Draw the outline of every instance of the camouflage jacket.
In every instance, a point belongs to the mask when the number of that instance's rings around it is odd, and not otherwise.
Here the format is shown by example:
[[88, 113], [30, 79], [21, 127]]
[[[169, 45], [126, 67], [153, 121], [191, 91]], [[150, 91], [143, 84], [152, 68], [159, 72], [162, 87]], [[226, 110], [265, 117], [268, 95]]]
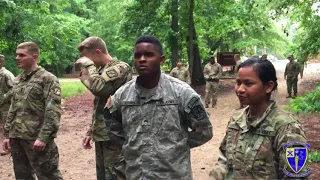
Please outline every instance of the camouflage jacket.
[[288, 63], [287, 63], [284, 74], [284, 76], [288, 76], [286, 77], [291, 78], [295, 77], [296, 78], [300, 72], [300, 66], [297, 62], [293, 61]]
[[11, 72], [7, 70], [3, 67], [0, 70], [0, 109], [5, 108], [7, 108], [8, 109], [10, 105], [10, 101], [12, 96], [11, 90], [13, 85], [14, 77], [14, 76]]
[[241, 63], [241, 60], [238, 60], [236, 63], [235, 67], [234, 68], [234, 73], [236, 74], [237, 73], [239, 69], [238, 69]]
[[59, 126], [61, 114], [61, 96], [60, 98], [61, 91], [58, 79], [52, 74], [41, 67], [39, 67], [33, 71], [27, 74], [23, 73], [17, 76], [12, 90], [13, 94], [12, 100], [7, 119], [4, 128], [4, 137], [8, 138], [17, 138], [31, 140], [39, 139], [43, 142], [47, 142], [56, 136]]
[[133, 80], [121, 87], [113, 96], [110, 105], [110, 112], [114, 118], [110, 125], [110, 138], [117, 137], [124, 138], [123, 149], [125, 161], [127, 165], [126, 170], [126, 178], [130, 180], [137, 179], [164, 179], [185, 180], [192, 179], [192, 174], [190, 158], [190, 149], [201, 145], [212, 139], [212, 126], [209, 120], [208, 112], [206, 112], [200, 97], [190, 86], [183, 82], [162, 73], [157, 87], [150, 90], [144, 89]]
[[222, 68], [220, 64], [218, 63], [211, 64], [210, 61], [209, 63], [205, 65], [204, 70], [204, 76], [205, 80], [210, 81], [215, 80], [219, 80], [222, 74]]
[[299, 122], [292, 116], [278, 109], [275, 103], [273, 101], [261, 116], [250, 121], [247, 120], [247, 114], [248, 107], [243, 110], [236, 112], [231, 118], [228, 124], [226, 134], [220, 146], [220, 155], [216, 166], [210, 174], [211, 179], [217, 180], [224, 179], [244, 179], [248, 180], [259, 179], [263, 180], [272, 179], [284, 179], [289, 178], [284, 175], [283, 170], [284, 168], [288, 169], [286, 157], [284, 149], [284, 145], [290, 142], [306, 142], [306, 136]]
[[108, 98], [121, 86], [132, 78], [130, 67], [127, 63], [121, 61], [115, 60], [111, 61], [103, 67], [97, 68], [92, 61], [88, 61], [82, 65], [82, 71], [80, 77], [81, 81], [92, 93], [95, 97], [94, 102], [94, 113], [92, 119], [92, 123], [86, 135], [92, 136], [93, 141], [104, 141], [109, 140], [106, 125], [104, 121], [103, 112]]
[[180, 67], [182, 68], [175, 67], [175, 69], [174, 67], [170, 73], [170, 76], [174, 77], [180, 80], [189, 84], [190, 84], [190, 78], [188, 69], [184, 67]]

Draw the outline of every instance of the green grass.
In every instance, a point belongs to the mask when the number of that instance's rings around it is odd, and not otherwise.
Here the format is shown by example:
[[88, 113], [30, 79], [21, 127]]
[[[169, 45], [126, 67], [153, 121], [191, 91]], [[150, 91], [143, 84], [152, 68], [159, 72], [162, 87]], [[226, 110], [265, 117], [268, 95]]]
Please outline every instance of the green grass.
[[65, 98], [81, 94], [85, 92], [86, 88], [81, 82], [60, 82], [61, 89], [62, 95], [61, 93], [62, 98]]
[[311, 162], [317, 163], [315, 162], [320, 162], [320, 152], [316, 151], [311, 151], [309, 154], [308, 160]]

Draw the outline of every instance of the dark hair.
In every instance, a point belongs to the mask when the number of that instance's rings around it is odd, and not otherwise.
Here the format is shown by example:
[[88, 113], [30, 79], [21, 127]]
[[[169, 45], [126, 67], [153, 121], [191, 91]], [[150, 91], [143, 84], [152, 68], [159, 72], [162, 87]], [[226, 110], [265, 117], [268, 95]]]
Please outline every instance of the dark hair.
[[139, 37], [135, 44], [136, 45], [140, 43], [150, 43], [154, 45], [157, 49], [161, 56], [163, 55], [163, 48], [161, 43], [159, 39], [154, 36], [150, 35], [144, 35], [140, 37]]
[[245, 67], [249, 67], [252, 66], [254, 71], [256, 72], [263, 84], [265, 84], [269, 82], [269, 81], [273, 81], [274, 83], [273, 92], [276, 88], [277, 89], [278, 84], [277, 82], [276, 71], [273, 65], [269, 60], [265, 59], [253, 58], [249, 58], [249, 59], [245, 61], [240, 64], [238, 70], [241, 68]]

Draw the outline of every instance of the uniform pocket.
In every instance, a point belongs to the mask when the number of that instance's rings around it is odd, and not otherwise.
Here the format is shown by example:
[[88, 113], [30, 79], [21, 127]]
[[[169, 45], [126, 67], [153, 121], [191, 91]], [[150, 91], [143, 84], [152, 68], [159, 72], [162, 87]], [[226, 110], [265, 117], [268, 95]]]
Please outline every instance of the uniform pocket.
[[32, 84], [28, 87], [27, 87], [25, 91], [25, 95], [26, 99], [39, 100], [41, 100], [43, 97], [43, 87], [42, 89], [41, 85], [34, 83]]

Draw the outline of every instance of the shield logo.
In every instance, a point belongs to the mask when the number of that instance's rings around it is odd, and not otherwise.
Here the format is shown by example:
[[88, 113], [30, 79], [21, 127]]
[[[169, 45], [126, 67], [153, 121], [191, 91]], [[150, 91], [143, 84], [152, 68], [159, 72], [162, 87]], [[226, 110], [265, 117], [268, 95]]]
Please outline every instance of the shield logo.
[[293, 147], [289, 148], [286, 148], [286, 157], [288, 164], [292, 170], [296, 173], [297, 173], [303, 168], [306, 163], [308, 155], [308, 149], [305, 147]]

